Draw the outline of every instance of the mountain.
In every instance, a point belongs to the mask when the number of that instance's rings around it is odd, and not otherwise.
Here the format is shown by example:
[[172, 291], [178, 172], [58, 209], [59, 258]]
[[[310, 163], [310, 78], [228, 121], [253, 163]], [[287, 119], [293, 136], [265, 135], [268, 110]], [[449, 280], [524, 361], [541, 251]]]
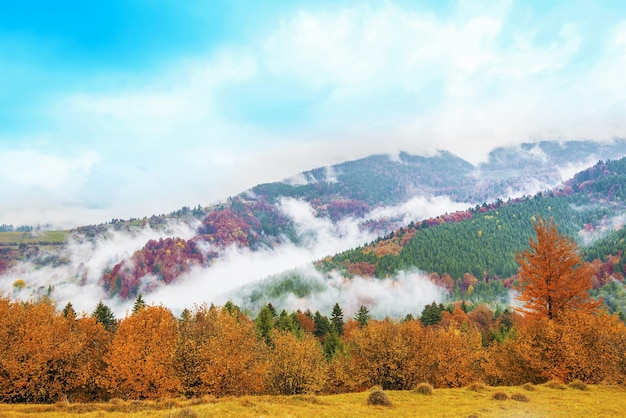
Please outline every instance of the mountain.
[[[182, 222], [194, 229], [187, 237], [171, 234], [147, 240], [142, 248], [124, 258], [107, 262], [98, 281], [110, 296], [118, 296], [124, 299], [134, 298], [139, 292], [149, 292], [156, 287], [176, 282], [181, 275], [201, 266], [207, 268], [229, 248], [233, 246], [255, 250], [279, 247], [286, 244], [304, 245], [293, 218], [284, 208], [285, 199], [296, 199], [307, 203], [315, 216], [337, 224], [346, 219], [355, 219], [360, 228], [382, 236], [406, 224], [401, 208], [384, 216], [371, 216], [378, 209], [403, 204], [417, 197], [447, 196], [453, 201], [471, 206], [547, 189], [563, 181], [563, 172], [590, 162], [626, 154], [626, 140], [617, 140], [609, 144], [580, 141], [562, 142], [543, 142], [494, 149], [487, 160], [475, 166], [451, 153], [442, 151], [432, 156], [416, 156], [403, 153], [394, 156], [378, 155], [305, 172], [280, 182], [261, 184], [212, 207], [183, 208], [169, 214], [125, 221], [115, 220], [108, 224], [79, 227], [67, 234], [73, 242], [92, 244], [112, 231], [126, 231], [132, 233], [148, 225], [154, 229], [166, 231], [171, 222]], [[0, 267], [6, 271], [22, 262], [29, 262], [39, 266], [64, 264], [69, 262], [58, 244], [44, 246], [34, 238], [0, 245]], [[459, 212], [428, 220], [413, 219], [420, 226], [469, 217], [468, 213]], [[375, 273], [384, 272], [386, 261], [349, 268], [356, 272], [361, 268], [376, 268]], [[79, 269], [67, 274], [75, 275], [75, 280], [83, 280], [87, 273]], [[404, 243], [413, 232], [409, 230]]]
[[[402, 272], [418, 270], [443, 289], [449, 300], [508, 304], [509, 294], [517, 273], [516, 252], [526, 249], [533, 234], [533, 223], [539, 218], [554, 219], [561, 231], [577, 240], [581, 245], [586, 261], [592, 263], [597, 271], [593, 279], [595, 295], [604, 296], [611, 311], [626, 314], [626, 293], [623, 285], [626, 263], [626, 158], [605, 162], [601, 161], [553, 189], [535, 195], [486, 203], [461, 211], [411, 223], [367, 244], [326, 258], [316, 263], [317, 270], [329, 281], [338, 276], [350, 280], [356, 277], [385, 279], [398, 277]], [[274, 304], [292, 295], [298, 298], [310, 298], [317, 293], [325, 292], [329, 288], [313, 278], [317, 273], [289, 271], [243, 290], [238, 301], [245, 308], [254, 309], [269, 300], [263, 295], [271, 295]]]

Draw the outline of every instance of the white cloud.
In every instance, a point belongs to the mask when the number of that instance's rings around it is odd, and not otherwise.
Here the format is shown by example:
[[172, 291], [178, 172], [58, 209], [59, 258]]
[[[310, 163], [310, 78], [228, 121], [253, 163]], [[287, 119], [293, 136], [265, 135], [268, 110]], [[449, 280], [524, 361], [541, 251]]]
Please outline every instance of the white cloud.
[[[72, 236], [67, 245], [56, 255], [64, 262], [57, 266], [53, 264], [42, 267], [36, 267], [30, 263], [18, 263], [2, 276], [0, 282], [0, 293], [13, 294], [13, 298], [25, 300], [41, 297], [50, 291], [50, 296], [61, 307], [70, 301], [77, 311], [92, 312], [99, 300], [105, 300], [120, 316], [128, 309], [130, 302], [123, 303], [116, 299], [110, 300], [102, 288], [100, 280], [106, 268], [111, 268], [123, 259], [131, 257], [134, 252], [142, 248], [148, 240], [170, 237], [191, 238], [194, 234], [195, 226], [182, 223], [170, 223], [165, 228], [157, 230], [146, 227], [130, 231], [111, 231], [93, 240], [80, 236]], [[22, 291], [16, 291], [12, 285], [18, 279], [23, 279], [26, 285]]]
[[[438, 148], [449, 150], [477, 164], [494, 146], [553, 138], [606, 140], [626, 135], [626, 83], [621, 82], [626, 60], [626, 22], [604, 29], [594, 56], [588, 61], [581, 51], [590, 48], [588, 28], [580, 21], [563, 14], [541, 22], [517, 14], [514, 2], [459, 2], [445, 14], [387, 2], [352, 6], [302, 7], [296, 12], [274, 17], [277, 25], [268, 24], [252, 38], [189, 57], [142, 74], [98, 74], [84, 89], [65, 93], [48, 108], [47, 115], [53, 120], [47, 147], [69, 142], [89, 144], [104, 175], [90, 177], [89, 189], [111, 189], [94, 205], [87, 189], [75, 189], [72, 205], [97, 206], [130, 213], [130, 208], [140, 208], [150, 214], [200, 202], [212, 202], [262, 182], [277, 181], [304, 170], [378, 153], [392, 153], [402, 150], [423, 154]], [[7, 156], [4, 160], [12, 169], [1, 169], [7, 179], [58, 190], [89, 175], [89, 169], [78, 164], [75, 158], [41, 157], [38, 165], [47, 168], [30, 173]], [[45, 197], [58, 206], [69, 199], [61, 193]], [[278, 100], [277, 111], [270, 104]]]
[[12, 182], [20, 186], [35, 187], [56, 190], [67, 185], [68, 181], [75, 175], [84, 175], [90, 171], [94, 164], [98, 163], [99, 157], [95, 152], [85, 152], [79, 156], [74, 158], [61, 157], [32, 150], [6, 150], [0, 152], [0, 177], [4, 177], [5, 181]]

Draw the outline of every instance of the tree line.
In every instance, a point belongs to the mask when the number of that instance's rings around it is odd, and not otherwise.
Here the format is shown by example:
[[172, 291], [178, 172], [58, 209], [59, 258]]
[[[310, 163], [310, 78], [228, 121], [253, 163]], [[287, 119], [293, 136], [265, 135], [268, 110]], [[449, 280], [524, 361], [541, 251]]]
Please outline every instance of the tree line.
[[165, 306], [148, 306], [139, 295], [130, 314], [119, 320], [101, 301], [91, 315], [77, 315], [70, 303], [60, 312], [50, 299], [25, 302], [13, 301], [7, 296], [0, 297], [0, 402], [102, 401], [113, 398], [148, 399], [179, 396], [194, 397], [210, 394], [218, 397], [257, 394], [337, 393], [363, 390], [375, 385], [394, 390], [411, 389], [423, 381], [438, 387], [462, 387], [480, 379], [491, 385], [514, 385], [559, 379], [567, 383], [577, 379], [587, 383], [626, 383], [626, 326], [618, 317], [601, 310], [599, 301], [591, 297], [592, 277], [574, 241], [559, 232], [553, 222], [538, 219], [534, 226], [536, 238], [529, 240], [528, 249], [515, 255], [520, 268], [517, 286], [524, 308], [492, 311], [489, 306], [463, 303], [426, 305], [417, 320], [410, 314], [402, 320], [373, 320], [365, 305], [351, 318], [345, 318], [342, 308], [336, 303], [329, 317], [317, 312], [279, 312], [268, 303], [253, 320], [230, 301], [221, 307], [203, 305], [183, 312], [178, 318]]

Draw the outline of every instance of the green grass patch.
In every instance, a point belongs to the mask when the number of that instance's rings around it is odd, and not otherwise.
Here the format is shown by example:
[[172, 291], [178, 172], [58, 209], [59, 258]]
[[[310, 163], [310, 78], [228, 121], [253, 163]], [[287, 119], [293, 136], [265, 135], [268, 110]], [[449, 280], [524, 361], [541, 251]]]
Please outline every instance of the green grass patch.
[[70, 234], [70, 230], [61, 230], [59, 231], [22, 232], [0, 232], [0, 245], [8, 245], [8, 246], [21, 244], [32, 245], [55, 245], [62, 244], [66, 242]]

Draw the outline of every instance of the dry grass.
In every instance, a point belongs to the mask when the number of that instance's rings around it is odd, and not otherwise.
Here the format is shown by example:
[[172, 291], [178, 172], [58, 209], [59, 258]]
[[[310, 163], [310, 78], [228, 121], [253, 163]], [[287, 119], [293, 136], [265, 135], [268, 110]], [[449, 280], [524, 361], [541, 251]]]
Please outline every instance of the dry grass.
[[515, 393], [511, 395], [511, 399], [516, 401], [523, 402], [528, 402], [530, 401], [528, 397], [522, 393]]
[[588, 386], [583, 382], [577, 379], [573, 381], [568, 384], [568, 387], [573, 389], [586, 391], [587, 389], [588, 391]]
[[535, 391], [535, 386], [531, 383], [525, 383], [525, 384], [521, 386], [521, 388], [527, 391]]
[[414, 392], [424, 395], [433, 395], [434, 390], [432, 385], [428, 383], [420, 383], [415, 387]]
[[471, 391], [478, 392], [482, 391], [486, 389], [486, 385], [481, 381], [477, 381], [470, 384], [466, 387], [466, 389]]
[[384, 391], [380, 390], [374, 390], [376, 391], [371, 391], [367, 399], [367, 403], [368, 405], [391, 406], [392, 404], [390, 399]]
[[[534, 386], [531, 402], [526, 402], [516, 399], [523, 391], [523, 387], [490, 387], [485, 391], [475, 392], [464, 389], [437, 389], [433, 396], [424, 396], [414, 391], [389, 391], [385, 393], [393, 399], [393, 408], [367, 406], [368, 392], [323, 396], [302, 395], [290, 396], [256, 396], [216, 398], [207, 397], [208, 402], [199, 403], [198, 399], [187, 400], [175, 399], [177, 406], [172, 405], [172, 409], [160, 409], [166, 400], [134, 402], [115, 400], [106, 403], [80, 404], [61, 402], [57, 405], [0, 405], [0, 416], [10, 418], [27, 417], [68, 418], [119, 418], [131, 416], [135, 418], [156, 417], [161, 418], [172, 417], [189, 418], [210, 416], [229, 417], [249, 416], [254, 417], [379, 417], [399, 416], [442, 417], [535, 417], [539, 416], [561, 418], [576, 416], [623, 416], [623, 401], [626, 391], [625, 387], [596, 385], [590, 385], [588, 391], [572, 390], [554, 390], [544, 385]], [[497, 402], [491, 399], [495, 392], [502, 392], [512, 400]]]
[[559, 380], [550, 380], [544, 384], [544, 386], [551, 389], [564, 390], [567, 388], [563, 382]]
[[495, 391], [491, 397], [491, 399], [501, 401], [508, 400], [509, 398], [509, 397], [505, 392], [499, 391]]

